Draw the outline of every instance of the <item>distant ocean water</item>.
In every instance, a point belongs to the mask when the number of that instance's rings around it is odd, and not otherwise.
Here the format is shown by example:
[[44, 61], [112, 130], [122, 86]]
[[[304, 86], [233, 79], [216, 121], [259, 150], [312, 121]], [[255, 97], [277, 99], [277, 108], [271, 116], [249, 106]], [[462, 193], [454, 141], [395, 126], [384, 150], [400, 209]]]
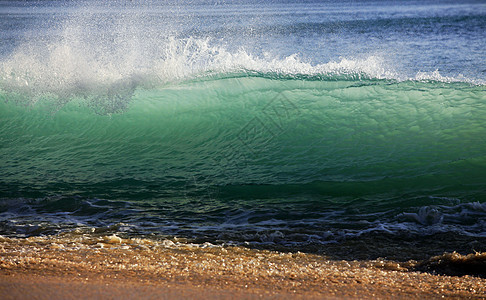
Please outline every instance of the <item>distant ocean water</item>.
[[20, 237], [75, 232], [82, 234], [111, 233], [130, 236], [187, 238], [192, 241], [317, 252], [353, 241], [412, 241], [437, 242], [439, 250], [486, 250], [486, 4], [481, 1], [341, 1], [138, 1], [105, 3], [96, 1], [4, 1], [0, 3], [0, 235]]

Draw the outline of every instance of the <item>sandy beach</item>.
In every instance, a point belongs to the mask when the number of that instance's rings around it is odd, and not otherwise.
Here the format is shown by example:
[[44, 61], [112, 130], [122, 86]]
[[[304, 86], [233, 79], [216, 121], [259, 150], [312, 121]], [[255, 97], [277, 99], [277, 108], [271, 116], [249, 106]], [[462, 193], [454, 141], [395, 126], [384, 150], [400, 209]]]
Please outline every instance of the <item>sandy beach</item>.
[[25, 239], [2, 238], [0, 245], [0, 294], [2, 299], [51, 299], [134, 298], [180, 299], [184, 298], [211, 299], [235, 298], [240, 299], [267, 298], [290, 299], [339, 298], [382, 299], [399, 298], [418, 299], [431, 298], [486, 298], [486, 279], [469, 275], [461, 276], [438, 275], [433, 272], [420, 272], [412, 270], [420, 263], [412, 261], [403, 263], [382, 260], [362, 261], [336, 261], [319, 255], [255, 250], [239, 247], [221, 247], [208, 244], [198, 245], [167, 240], [155, 241], [144, 239], [123, 239], [116, 236], [68, 236], [51, 237], [33, 237]]

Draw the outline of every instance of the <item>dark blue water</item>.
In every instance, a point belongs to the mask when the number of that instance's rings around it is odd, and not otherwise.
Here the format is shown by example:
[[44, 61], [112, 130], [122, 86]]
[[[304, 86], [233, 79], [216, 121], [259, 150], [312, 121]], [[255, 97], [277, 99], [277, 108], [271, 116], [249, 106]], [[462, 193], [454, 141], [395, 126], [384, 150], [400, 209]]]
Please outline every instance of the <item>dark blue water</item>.
[[231, 243], [274, 249], [286, 248], [319, 252], [331, 245], [353, 241], [377, 241], [386, 236], [389, 243], [417, 241], [450, 241], [448, 250], [461, 249], [467, 251], [484, 249], [486, 232], [486, 4], [482, 1], [347, 1], [336, 3], [328, 1], [130, 1], [104, 2], [93, 1], [1, 1], [0, 14], [0, 235], [23, 236], [77, 232], [81, 233], [106, 232], [136, 236], [183, 237], [202, 242]]

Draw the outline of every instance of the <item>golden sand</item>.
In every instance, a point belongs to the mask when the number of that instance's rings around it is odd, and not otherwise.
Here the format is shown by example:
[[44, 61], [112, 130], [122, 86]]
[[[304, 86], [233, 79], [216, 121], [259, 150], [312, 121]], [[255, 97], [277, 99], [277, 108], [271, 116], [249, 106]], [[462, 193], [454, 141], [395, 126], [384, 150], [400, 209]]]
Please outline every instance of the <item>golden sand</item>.
[[[50, 237], [12, 238], [0, 237], [0, 298], [4, 299], [8, 295], [16, 295], [12, 291], [23, 288], [40, 290], [54, 284], [59, 288], [74, 291], [86, 290], [93, 291], [102, 286], [117, 293], [140, 292], [139, 296], [157, 295], [161, 291], [176, 298], [221, 298], [235, 297], [239, 298], [270, 297], [281, 298], [299, 296], [305, 298], [335, 297], [340, 298], [410, 298], [414, 299], [433, 298], [486, 298], [486, 279], [472, 276], [446, 276], [410, 270], [421, 264], [412, 261], [404, 263], [383, 260], [363, 261], [335, 261], [322, 256], [302, 253], [286, 253], [249, 249], [241, 247], [222, 247], [209, 244], [195, 245], [174, 240], [155, 241], [146, 239], [125, 239], [115, 236], [84, 236], [66, 235]], [[87, 291], [80, 295], [90, 299]], [[45, 298], [51, 298], [47, 289]]]

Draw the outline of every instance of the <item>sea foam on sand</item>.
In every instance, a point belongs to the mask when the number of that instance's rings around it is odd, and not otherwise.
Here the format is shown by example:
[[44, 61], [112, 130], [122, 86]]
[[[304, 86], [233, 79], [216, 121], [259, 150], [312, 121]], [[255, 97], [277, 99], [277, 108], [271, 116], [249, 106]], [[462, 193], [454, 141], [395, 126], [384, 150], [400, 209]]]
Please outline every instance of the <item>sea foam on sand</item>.
[[[331, 260], [323, 256], [301, 253], [287, 253], [249, 249], [241, 247], [222, 247], [207, 243], [201, 245], [182, 242], [176, 239], [160, 241], [134, 238], [126, 239], [116, 236], [64, 236], [17, 238], [0, 237], [0, 294], [6, 295], [9, 288], [47, 279], [57, 282], [67, 290], [79, 287], [80, 282], [107, 285], [113, 287], [120, 283], [133, 284], [139, 287], [150, 286], [168, 287], [173, 284], [199, 289], [212, 289], [235, 292], [237, 297], [242, 297], [241, 290], [258, 295], [271, 296], [296, 294], [302, 297], [335, 297], [384, 298], [397, 297], [401, 298], [486, 297], [486, 279], [467, 275], [461, 277], [455, 276], [436, 275], [433, 266], [445, 261], [475, 261], [479, 264], [486, 262], [484, 254], [479, 253], [468, 256], [449, 254], [422, 262], [397, 262], [381, 259], [366, 261], [342, 261]], [[429, 272], [417, 272], [417, 266]], [[152, 292], [145, 290], [146, 296]]]

